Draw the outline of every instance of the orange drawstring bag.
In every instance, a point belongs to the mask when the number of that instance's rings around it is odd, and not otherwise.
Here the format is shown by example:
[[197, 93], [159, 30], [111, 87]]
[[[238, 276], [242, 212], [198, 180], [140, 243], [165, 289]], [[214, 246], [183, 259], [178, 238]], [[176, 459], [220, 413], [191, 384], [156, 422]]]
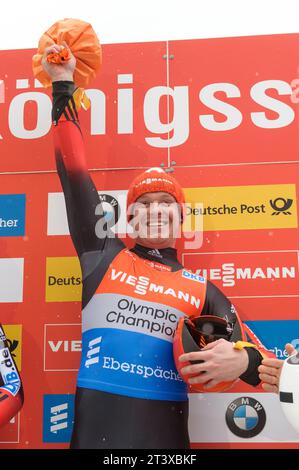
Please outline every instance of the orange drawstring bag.
[[[76, 68], [74, 74], [74, 80], [77, 86], [86, 87], [90, 81], [95, 77], [101, 66], [102, 62], [102, 57], [101, 46], [98, 38], [91, 25], [83, 21], [75, 19], [65, 19], [57, 22], [48, 29], [41, 37], [38, 46], [37, 52], [33, 57], [33, 71], [34, 75], [46, 88], [52, 85], [50, 78], [43, 68], [41, 63], [45, 48], [55, 44], [61, 45], [65, 41], [72, 52], [76, 59]], [[66, 48], [59, 53], [49, 54], [47, 60], [57, 64], [61, 64], [69, 59], [69, 54]]]

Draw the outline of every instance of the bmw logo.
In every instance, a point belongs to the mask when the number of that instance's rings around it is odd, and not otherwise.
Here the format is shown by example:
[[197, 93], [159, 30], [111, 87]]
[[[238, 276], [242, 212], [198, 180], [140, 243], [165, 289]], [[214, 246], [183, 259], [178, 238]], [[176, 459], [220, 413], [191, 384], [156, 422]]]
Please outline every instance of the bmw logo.
[[101, 194], [99, 195], [102, 206], [103, 212], [103, 214], [107, 223], [110, 228], [114, 226], [118, 221], [120, 216], [120, 209], [118, 201], [113, 197], [110, 195], [105, 194]]
[[259, 434], [264, 428], [266, 421], [266, 413], [261, 403], [254, 399], [249, 397], [241, 397], [231, 402], [226, 411], [226, 422], [228, 427], [232, 433], [239, 437], [246, 438], [251, 438]]

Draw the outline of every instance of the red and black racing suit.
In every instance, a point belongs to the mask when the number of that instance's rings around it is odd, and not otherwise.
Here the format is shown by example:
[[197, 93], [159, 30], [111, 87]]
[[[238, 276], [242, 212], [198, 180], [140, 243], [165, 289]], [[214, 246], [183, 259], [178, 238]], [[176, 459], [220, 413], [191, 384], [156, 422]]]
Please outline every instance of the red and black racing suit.
[[0, 325], [0, 427], [1, 427], [8, 423], [20, 410], [23, 404], [24, 398], [22, 383], [16, 364], [10, 351], [9, 346], [5, 333], [1, 324]]
[[[153, 250], [137, 245], [129, 251], [122, 241], [114, 235], [103, 217], [103, 210], [99, 216], [100, 198], [86, 167], [83, 141], [73, 94], [75, 87], [73, 82], [53, 82], [53, 110], [54, 136], [57, 168], [65, 198], [70, 234], [81, 264], [83, 284], [82, 303], [82, 356], [78, 376], [75, 403], [75, 418], [71, 448], [189, 448], [187, 387], [180, 377], [174, 365], [172, 342], [178, 319], [183, 316], [207, 315], [211, 314], [226, 317], [233, 329], [231, 341], [244, 339], [235, 309], [231, 303], [215, 285], [200, 276], [190, 278], [189, 274], [178, 261], [176, 249], [171, 248]], [[248, 348], [249, 366], [240, 379], [255, 386], [259, 383], [257, 368], [263, 358], [257, 349]], [[97, 236], [95, 226], [101, 222], [105, 236]]]

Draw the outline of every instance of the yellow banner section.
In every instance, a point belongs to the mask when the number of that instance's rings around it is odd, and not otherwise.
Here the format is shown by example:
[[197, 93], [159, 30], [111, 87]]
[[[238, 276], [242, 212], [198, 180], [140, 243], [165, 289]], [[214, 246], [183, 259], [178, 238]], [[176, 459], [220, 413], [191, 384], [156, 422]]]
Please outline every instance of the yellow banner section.
[[3, 325], [4, 332], [6, 336], [8, 343], [10, 351], [19, 371], [21, 371], [22, 353], [22, 325], [17, 324], [19, 325]]
[[266, 229], [285, 228], [297, 228], [298, 224], [297, 217], [296, 188], [296, 184], [277, 184], [273, 185], [232, 186], [220, 187], [192, 188], [185, 189], [186, 201], [186, 211], [187, 217], [185, 222], [184, 229], [195, 231], [201, 226], [200, 222], [203, 222], [203, 230], [207, 231], [230, 230]]
[[81, 270], [79, 261], [77, 257], [53, 257], [47, 258], [46, 265], [46, 302], [56, 302], [79, 301], [81, 300], [82, 286]]

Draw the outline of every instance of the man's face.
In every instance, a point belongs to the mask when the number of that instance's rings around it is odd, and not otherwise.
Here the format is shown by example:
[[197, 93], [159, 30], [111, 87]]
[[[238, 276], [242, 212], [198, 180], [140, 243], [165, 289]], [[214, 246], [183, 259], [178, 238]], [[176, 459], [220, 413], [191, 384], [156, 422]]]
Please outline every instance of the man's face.
[[174, 197], [168, 193], [164, 192], [153, 192], [146, 193], [138, 198], [132, 209], [133, 218], [131, 221], [138, 241], [144, 245], [154, 248], [174, 246], [177, 237], [179, 232], [181, 219], [180, 208]]

